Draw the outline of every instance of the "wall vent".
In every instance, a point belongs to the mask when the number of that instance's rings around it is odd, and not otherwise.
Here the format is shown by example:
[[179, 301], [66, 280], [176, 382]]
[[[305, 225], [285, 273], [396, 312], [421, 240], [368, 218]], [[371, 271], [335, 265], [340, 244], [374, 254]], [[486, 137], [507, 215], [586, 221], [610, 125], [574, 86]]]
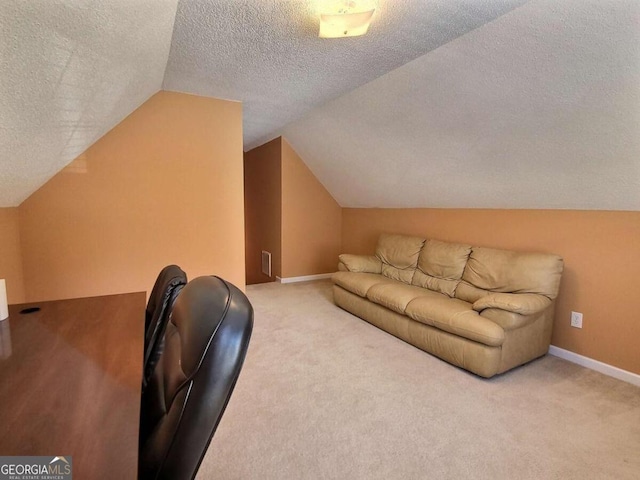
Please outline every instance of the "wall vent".
[[271, 271], [272, 273], [271, 253], [266, 251], [262, 251], [262, 273], [270, 277], [272, 276]]

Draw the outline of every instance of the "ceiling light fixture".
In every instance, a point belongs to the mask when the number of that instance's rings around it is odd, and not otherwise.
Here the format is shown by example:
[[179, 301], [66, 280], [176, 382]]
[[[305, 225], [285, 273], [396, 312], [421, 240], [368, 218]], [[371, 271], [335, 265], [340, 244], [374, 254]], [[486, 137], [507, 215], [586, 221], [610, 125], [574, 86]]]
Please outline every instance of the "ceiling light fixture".
[[359, 7], [355, 1], [344, 0], [338, 4], [332, 13], [320, 13], [320, 25], [319, 38], [337, 38], [359, 36], [366, 33], [372, 20], [376, 8], [367, 8]]

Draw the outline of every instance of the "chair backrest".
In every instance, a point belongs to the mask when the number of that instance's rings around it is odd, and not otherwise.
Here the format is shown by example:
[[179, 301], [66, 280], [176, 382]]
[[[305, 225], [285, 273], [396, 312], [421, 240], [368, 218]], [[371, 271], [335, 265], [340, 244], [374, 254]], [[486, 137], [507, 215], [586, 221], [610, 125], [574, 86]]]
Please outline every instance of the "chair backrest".
[[176, 265], [170, 265], [163, 268], [158, 276], [151, 292], [145, 313], [145, 334], [143, 368], [143, 388], [145, 387], [163, 349], [163, 334], [174, 302], [181, 289], [187, 284], [187, 277], [184, 271]]
[[185, 480], [194, 478], [207, 448], [225, 409], [239, 375], [249, 343], [253, 325], [253, 309], [246, 296], [233, 285], [217, 277], [199, 277], [188, 283], [177, 298], [164, 334], [165, 348], [142, 395], [140, 427], [139, 480], [160, 479]]

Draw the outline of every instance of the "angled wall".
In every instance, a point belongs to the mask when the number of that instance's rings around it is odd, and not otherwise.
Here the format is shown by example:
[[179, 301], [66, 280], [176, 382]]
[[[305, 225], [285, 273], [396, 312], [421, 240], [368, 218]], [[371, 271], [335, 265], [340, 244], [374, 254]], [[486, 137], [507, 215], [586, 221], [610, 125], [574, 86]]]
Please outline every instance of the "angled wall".
[[0, 279], [6, 279], [7, 297], [9, 304], [21, 303], [25, 302], [22, 257], [20, 242], [19, 221], [19, 215], [18, 208], [0, 208]]
[[282, 278], [286, 278], [334, 272], [337, 268], [337, 257], [340, 252], [341, 243], [342, 209], [284, 138], [282, 140]]
[[[476, 245], [525, 251], [537, 251], [560, 254], [564, 259], [565, 267], [556, 309], [556, 318], [552, 341], [553, 345], [635, 373], [640, 373], [640, 352], [638, 348], [640, 299], [635, 289], [640, 261], [640, 212], [575, 211], [563, 210], [407, 209], [348, 209], [343, 209], [343, 251], [350, 253], [373, 254], [378, 235], [383, 232], [396, 232]], [[570, 314], [572, 310], [584, 313], [583, 329], [570, 328]]]
[[242, 142], [242, 112], [240, 103], [162, 91], [156, 94], [98, 141], [68, 167], [50, 180], [20, 206], [20, 228], [27, 301], [33, 301], [150, 290], [160, 269], [171, 262], [180, 265], [190, 278], [214, 273], [244, 287], [244, 236]]
[[[276, 277], [287, 278], [329, 273], [336, 270], [337, 257], [340, 252], [342, 220], [342, 209], [308, 168], [300, 157], [284, 138], [280, 137], [244, 154], [245, 170], [246, 284], [274, 281]], [[261, 274], [260, 255], [262, 250], [270, 251], [272, 255], [272, 277]]]
[[[245, 242], [246, 284], [253, 284], [273, 282], [277, 276], [281, 276], [281, 261], [282, 187], [281, 139], [277, 138], [244, 154], [245, 210]], [[272, 253], [272, 276], [264, 275], [261, 270], [261, 254], [263, 250]]]

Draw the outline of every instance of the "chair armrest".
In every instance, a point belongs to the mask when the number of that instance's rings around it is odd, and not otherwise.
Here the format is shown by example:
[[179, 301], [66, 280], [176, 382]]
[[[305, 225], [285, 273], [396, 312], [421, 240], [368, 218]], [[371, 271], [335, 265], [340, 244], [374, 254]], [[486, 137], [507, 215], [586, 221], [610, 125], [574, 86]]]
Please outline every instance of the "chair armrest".
[[524, 315], [531, 315], [539, 313], [550, 305], [553, 302], [545, 296], [537, 294], [522, 294], [500, 293], [492, 293], [481, 298], [473, 304], [473, 309], [481, 313], [484, 309], [494, 308]]
[[345, 254], [341, 254], [339, 257], [339, 262], [338, 269], [341, 271], [345, 271], [367, 273], [373, 273], [380, 274], [382, 271], [382, 262], [378, 257], [372, 256]]

